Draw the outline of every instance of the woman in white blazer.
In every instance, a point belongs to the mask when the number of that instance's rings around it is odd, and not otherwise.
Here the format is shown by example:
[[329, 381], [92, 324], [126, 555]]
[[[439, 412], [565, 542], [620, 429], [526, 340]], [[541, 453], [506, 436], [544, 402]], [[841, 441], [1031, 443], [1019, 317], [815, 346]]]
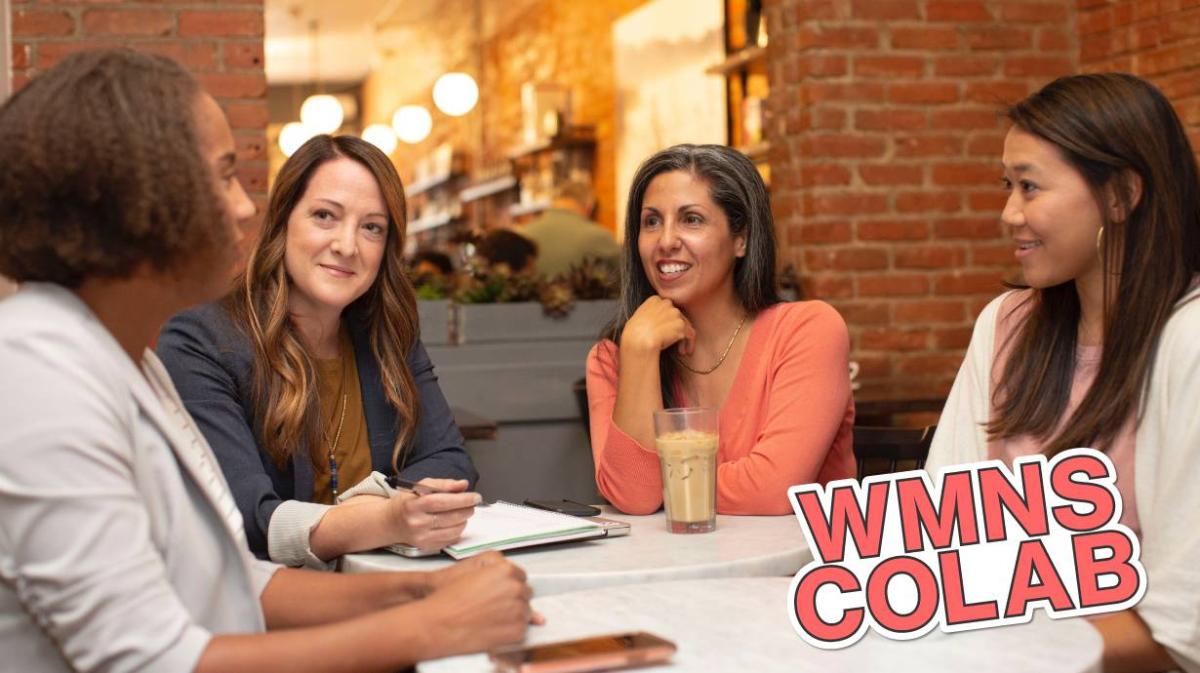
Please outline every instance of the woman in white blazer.
[[396, 670], [421, 659], [476, 650], [521, 639], [531, 619], [523, 572], [496, 555], [439, 572], [342, 576], [282, 568], [249, 555], [241, 518], [213, 455], [148, 344], [169, 315], [227, 291], [245, 225], [255, 210], [237, 180], [234, 139], [219, 107], [174, 61], [120, 49], [76, 54], [38, 77], [0, 108], [0, 273], [21, 282], [21, 291], [0, 303], [0, 645], [7, 671], [69, 671]]
[[1150, 84], [1132, 75], [1108, 73], [1060, 78], [1012, 108], [1002, 163], [1009, 197], [1001, 217], [1011, 234], [1026, 287], [1000, 296], [983, 310], [938, 426], [926, 467], [933, 473], [953, 464], [1086, 447], [1102, 450], [1112, 459], [1123, 504], [1121, 522], [1138, 533], [1149, 586], [1136, 607], [1092, 619], [1104, 639], [1105, 671], [1200, 670], [1200, 530], [1195, 523], [1200, 500], [1200, 290], [1200, 173], [1186, 132], [1166, 98]]

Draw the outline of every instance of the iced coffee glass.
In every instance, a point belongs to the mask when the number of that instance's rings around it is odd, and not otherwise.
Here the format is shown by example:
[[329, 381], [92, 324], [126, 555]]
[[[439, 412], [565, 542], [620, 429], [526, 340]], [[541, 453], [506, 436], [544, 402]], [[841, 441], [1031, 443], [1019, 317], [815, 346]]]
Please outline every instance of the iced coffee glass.
[[718, 413], [715, 409], [701, 408], [678, 408], [654, 412], [656, 447], [660, 460], [668, 528], [671, 533], [705, 533], [715, 530], [716, 461], [718, 448]]

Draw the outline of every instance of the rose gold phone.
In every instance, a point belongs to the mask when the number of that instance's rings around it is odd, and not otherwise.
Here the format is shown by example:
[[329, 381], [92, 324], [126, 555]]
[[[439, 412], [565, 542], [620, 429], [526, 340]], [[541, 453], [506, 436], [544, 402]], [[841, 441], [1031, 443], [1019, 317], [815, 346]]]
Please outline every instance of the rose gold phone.
[[512, 646], [493, 650], [488, 654], [500, 673], [580, 673], [605, 669], [622, 668], [664, 662], [677, 650], [675, 644], [658, 636], [644, 632], [631, 632], [530, 646]]

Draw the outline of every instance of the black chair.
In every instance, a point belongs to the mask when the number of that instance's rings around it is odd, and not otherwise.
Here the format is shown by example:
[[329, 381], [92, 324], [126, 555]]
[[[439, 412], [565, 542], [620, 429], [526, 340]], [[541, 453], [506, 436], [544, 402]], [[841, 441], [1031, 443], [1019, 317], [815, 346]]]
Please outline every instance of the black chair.
[[859, 480], [868, 476], [923, 468], [937, 425], [922, 428], [909, 428], [858, 426], [853, 427], [853, 448], [856, 459]]
[[586, 384], [586, 378], [581, 378], [574, 382], [572, 387], [579, 410], [581, 419], [586, 436], [590, 437], [590, 418]]

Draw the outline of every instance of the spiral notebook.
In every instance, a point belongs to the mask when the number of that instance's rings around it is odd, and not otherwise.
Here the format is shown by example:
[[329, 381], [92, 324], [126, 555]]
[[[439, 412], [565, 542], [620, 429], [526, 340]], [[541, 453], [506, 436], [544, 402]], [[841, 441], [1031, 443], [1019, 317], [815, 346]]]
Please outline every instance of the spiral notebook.
[[[468, 521], [460, 541], [441, 550], [454, 559], [463, 559], [491, 550], [500, 551], [568, 541], [606, 537], [606, 528], [602, 525], [587, 519], [500, 501], [486, 505], [477, 507], [472, 517]], [[405, 545], [394, 545], [388, 550], [404, 554]]]

